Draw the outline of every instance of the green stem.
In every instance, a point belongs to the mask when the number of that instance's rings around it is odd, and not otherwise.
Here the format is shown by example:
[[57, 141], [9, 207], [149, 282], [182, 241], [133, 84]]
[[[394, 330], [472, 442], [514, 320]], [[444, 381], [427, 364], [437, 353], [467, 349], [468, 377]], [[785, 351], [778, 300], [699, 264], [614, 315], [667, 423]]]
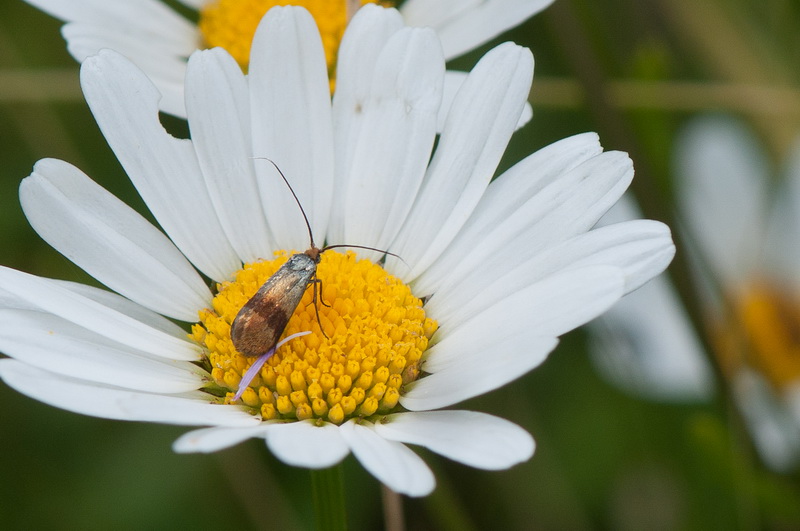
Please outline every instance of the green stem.
[[330, 468], [318, 470], [311, 470], [312, 490], [316, 525], [316, 529], [320, 531], [346, 531], [347, 527], [342, 466], [341, 464]]

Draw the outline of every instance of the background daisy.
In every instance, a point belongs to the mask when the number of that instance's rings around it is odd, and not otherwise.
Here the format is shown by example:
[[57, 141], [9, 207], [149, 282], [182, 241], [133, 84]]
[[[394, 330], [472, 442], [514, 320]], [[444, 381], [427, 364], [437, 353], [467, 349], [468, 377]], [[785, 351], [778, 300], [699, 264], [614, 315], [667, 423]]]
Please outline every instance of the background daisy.
[[[160, 0], [137, 0], [133, 2], [108, 2], [92, 0], [25, 0], [43, 11], [65, 22], [62, 31], [70, 54], [79, 62], [105, 48], [114, 49], [129, 58], [146, 73], [162, 94], [159, 106], [162, 111], [183, 117], [187, 115], [182, 91], [187, 59], [194, 50], [220, 46], [228, 50], [246, 71], [249, 64], [250, 43], [259, 20], [272, 7], [278, 5], [299, 5], [310, 10], [321, 30], [330, 78], [335, 78], [337, 51], [347, 23], [361, 4], [375, 3], [375, 0], [354, 1], [304, 0], [298, 2], [267, 0], [184, 0], [179, 10]], [[440, 37], [446, 61], [481, 45], [546, 8], [554, 0], [493, 0], [486, 2], [412, 0], [401, 3], [400, 12], [408, 26], [433, 28]], [[453, 72], [446, 82], [446, 94], [449, 102], [464, 78], [464, 73]], [[390, 6], [395, 5], [392, 1], [380, 3]], [[527, 112], [524, 121], [530, 117]]]
[[797, 273], [800, 258], [796, 241], [800, 228], [800, 157], [797, 150], [790, 156], [782, 181], [773, 186], [766, 158], [753, 135], [740, 123], [729, 117], [702, 117], [691, 123], [682, 134], [676, 154], [676, 168], [680, 181], [680, 203], [687, 221], [687, 231], [692, 238], [696, 276], [719, 365], [750, 428], [763, 459], [771, 466], [781, 470], [788, 470], [796, 464], [800, 450], [800, 361], [797, 356], [799, 345], [794, 331], [799, 323], [800, 278]]
[[[713, 369], [707, 358], [700, 339], [674, 286], [665, 274], [654, 279], [625, 297], [601, 317], [592, 322], [589, 328], [594, 334], [589, 346], [593, 361], [605, 377], [615, 385], [637, 396], [652, 400], [690, 402], [710, 400], [714, 392]], [[600, 221], [601, 225], [639, 218], [641, 214], [633, 198], [626, 196]]]

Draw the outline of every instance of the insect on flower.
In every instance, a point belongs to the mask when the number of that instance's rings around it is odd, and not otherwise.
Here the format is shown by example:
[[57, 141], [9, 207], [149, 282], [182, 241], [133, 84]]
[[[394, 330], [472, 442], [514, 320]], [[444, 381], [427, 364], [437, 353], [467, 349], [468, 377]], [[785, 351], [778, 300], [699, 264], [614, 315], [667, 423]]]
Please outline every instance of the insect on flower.
[[400, 258], [386, 251], [364, 246], [339, 244], [319, 248], [315, 245], [310, 224], [297, 196], [283, 173], [273, 160], [265, 159], [273, 164], [291, 192], [300, 209], [308, 229], [310, 241], [310, 248], [304, 252], [292, 255], [259, 289], [253, 297], [248, 300], [236, 316], [231, 326], [231, 339], [235, 347], [243, 356], [250, 357], [261, 356], [274, 353], [278, 340], [299, 303], [310, 283], [314, 286], [314, 300], [318, 322], [323, 334], [327, 336], [323, 330], [316, 304], [318, 300], [323, 303], [319, 289], [321, 282], [316, 276], [317, 267], [325, 250], [340, 247], [349, 247], [373, 250]]

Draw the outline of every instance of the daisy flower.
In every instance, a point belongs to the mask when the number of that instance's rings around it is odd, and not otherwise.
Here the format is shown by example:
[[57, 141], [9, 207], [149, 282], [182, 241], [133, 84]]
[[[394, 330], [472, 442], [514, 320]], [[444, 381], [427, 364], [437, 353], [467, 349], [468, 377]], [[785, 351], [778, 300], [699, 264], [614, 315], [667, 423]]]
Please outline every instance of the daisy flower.
[[[588, 325], [593, 337], [588, 346], [591, 357], [600, 374], [617, 387], [633, 395], [650, 400], [677, 402], [701, 401], [710, 399], [714, 391], [713, 372], [697, 334], [675, 289], [665, 273], [655, 278], [634, 292], [626, 296], [600, 317]], [[600, 220], [601, 226], [642, 217], [634, 198], [626, 195]]]
[[[80, 62], [106, 48], [116, 50], [130, 59], [145, 72], [162, 94], [159, 106], [162, 111], [181, 117], [187, 117], [183, 93], [187, 59], [196, 50], [219, 46], [225, 48], [246, 71], [250, 62], [250, 45], [259, 21], [273, 6], [298, 5], [309, 10], [317, 22], [324, 46], [329, 77], [334, 80], [337, 68], [337, 51], [347, 23], [363, 4], [374, 3], [391, 6], [400, 2], [387, 0], [182, 0], [184, 16], [161, 0], [24, 0], [30, 4], [65, 22], [62, 31], [70, 54]], [[399, 8], [405, 24], [415, 27], [432, 27], [439, 35], [446, 60], [457, 57], [483, 44], [548, 7], [554, 0], [485, 0], [480, 2], [460, 0], [405, 0]], [[452, 71], [445, 79], [445, 101], [449, 102], [464, 78], [465, 73]], [[530, 119], [530, 106], [519, 121], [522, 125]]]
[[680, 206], [687, 225], [700, 301], [705, 309], [709, 333], [721, 371], [728, 381], [764, 461], [774, 469], [785, 470], [797, 463], [800, 451], [800, 340], [797, 334], [800, 323], [800, 282], [797, 238], [800, 233], [800, 150], [796, 149], [787, 166], [786, 177], [778, 186], [773, 186], [767, 159], [750, 131], [732, 118], [704, 117], [691, 123], [677, 140], [676, 155]]
[[[113, 291], [107, 291], [0, 268], [4, 319], [0, 319], [0, 349], [12, 358], [0, 361], [0, 377], [18, 391], [60, 408], [106, 418], [204, 426], [181, 437], [173, 446], [177, 452], [213, 452], [258, 437], [285, 463], [310, 468], [330, 467], [352, 452], [368, 471], [394, 491], [420, 497], [435, 488], [432, 472], [406, 444], [419, 445], [464, 464], [484, 469], [503, 469], [530, 458], [535, 447], [531, 435], [515, 424], [480, 412], [442, 409], [506, 384], [540, 364], [564, 333], [590, 320], [666, 267], [674, 252], [668, 227], [643, 219], [590, 230], [629, 185], [634, 169], [625, 153], [602, 151], [595, 134], [577, 135], [541, 149], [491, 181], [527, 99], [534, 67], [530, 51], [507, 42], [488, 52], [473, 69], [455, 97], [441, 135], [435, 133], [445, 74], [443, 53], [433, 30], [405, 27], [397, 10], [366, 6], [352, 20], [339, 51], [337, 89], [331, 101], [323, 47], [312, 17], [300, 7], [276, 8], [267, 14], [255, 35], [247, 76], [224, 49], [195, 52], [188, 62], [185, 94], [191, 140], [171, 137], [158, 123], [158, 91], [143, 73], [120, 54], [106, 50], [82, 63], [81, 80], [86, 99], [106, 139], [164, 233], [64, 161], [42, 159], [19, 187], [23, 208], [34, 229], [51, 245]], [[382, 248], [403, 260], [370, 250], [325, 251], [318, 266], [319, 304], [310, 288], [287, 324], [284, 336], [311, 331], [287, 342], [267, 361], [237, 401], [234, 394], [253, 359], [238, 354], [231, 341], [231, 323], [245, 303], [295, 249], [307, 249], [309, 237], [301, 212], [274, 167], [261, 157], [270, 158], [288, 178], [309, 218], [316, 241]], [[191, 323], [189, 333], [175, 322]]]

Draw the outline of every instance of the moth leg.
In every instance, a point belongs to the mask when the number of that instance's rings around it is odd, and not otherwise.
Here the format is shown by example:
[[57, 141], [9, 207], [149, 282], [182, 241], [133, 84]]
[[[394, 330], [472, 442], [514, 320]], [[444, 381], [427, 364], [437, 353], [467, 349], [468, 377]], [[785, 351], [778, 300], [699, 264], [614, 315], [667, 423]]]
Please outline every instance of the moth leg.
[[321, 322], [319, 311], [318, 302], [322, 302], [323, 305], [330, 307], [330, 305], [325, 302], [322, 297], [321, 291], [322, 287], [322, 281], [315, 277], [310, 281], [313, 285], [313, 301], [316, 315], [320, 329], [323, 335], [327, 339], [331, 339], [325, 332]]
[[[322, 296], [322, 280], [315, 277], [311, 282], [312, 282], [319, 285], [319, 300], [323, 305], [327, 307], [331, 307], [331, 305], [325, 302]], [[315, 297], [314, 302], [316, 302], [317, 301], [316, 296], [316, 289], [315, 292]]]

